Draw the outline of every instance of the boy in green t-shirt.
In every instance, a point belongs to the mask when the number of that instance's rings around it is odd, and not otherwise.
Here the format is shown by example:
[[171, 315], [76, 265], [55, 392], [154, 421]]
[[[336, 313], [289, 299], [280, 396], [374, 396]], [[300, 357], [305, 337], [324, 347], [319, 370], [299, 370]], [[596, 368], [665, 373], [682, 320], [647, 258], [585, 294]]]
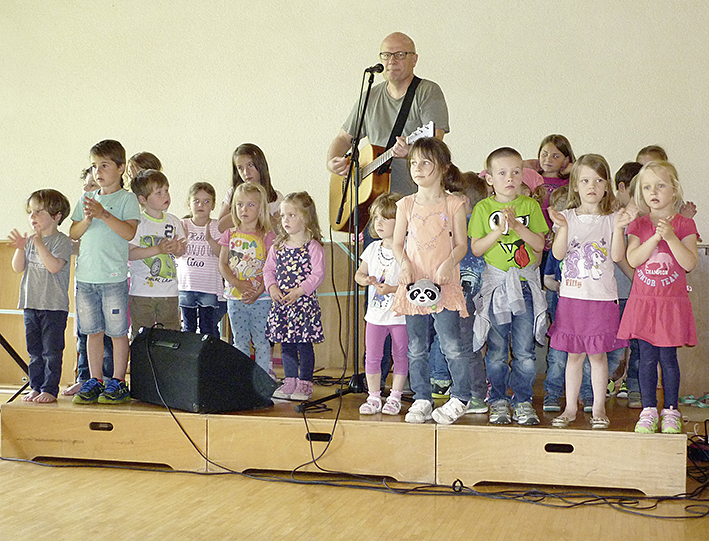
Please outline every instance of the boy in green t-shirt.
[[[471, 238], [471, 250], [475, 256], [483, 256], [487, 264], [483, 274], [480, 295], [476, 298], [475, 349], [479, 349], [487, 338], [488, 349], [485, 360], [487, 376], [490, 383], [490, 422], [496, 424], [509, 424], [513, 419], [521, 425], [537, 425], [539, 419], [532, 405], [533, 385], [536, 375], [534, 336], [544, 332], [546, 303], [540, 286], [536, 255], [544, 249], [544, 236], [548, 228], [538, 203], [533, 199], [521, 194], [523, 171], [521, 155], [513, 148], [503, 147], [488, 155], [486, 181], [494, 188], [494, 195], [478, 203], [475, 207], [469, 223], [468, 234]], [[508, 386], [512, 388], [513, 415], [510, 417], [510, 398], [507, 394]], [[512, 351], [511, 365], [507, 364], [510, 342]]]
[[[72, 213], [71, 239], [82, 241], [75, 271], [76, 289], [76, 306], [80, 328], [87, 336], [87, 350], [91, 378], [83, 383], [81, 389], [72, 399], [76, 404], [116, 404], [130, 401], [130, 395], [125, 379], [129, 354], [128, 323], [128, 264], [129, 242], [134, 236], [141, 216], [137, 197], [122, 187], [122, 175], [125, 169], [125, 148], [116, 140], [104, 140], [93, 146], [90, 152], [93, 175], [101, 190], [84, 193]], [[102, 369], [104, 348], [104, 334], [112, 339], [114, 363], [113, 377], [104, 385]]]

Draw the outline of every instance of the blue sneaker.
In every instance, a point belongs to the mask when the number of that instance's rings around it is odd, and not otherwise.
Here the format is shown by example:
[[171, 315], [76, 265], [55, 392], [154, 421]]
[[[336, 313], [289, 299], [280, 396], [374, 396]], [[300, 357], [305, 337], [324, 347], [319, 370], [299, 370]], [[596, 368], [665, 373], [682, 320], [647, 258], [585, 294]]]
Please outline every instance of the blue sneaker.
[[561, 412], [561, 405], [560, 398], [555, 396], [547, 395], [544, 398], [543, 407], [543, 411], [548, 412]]
[[91, 404], [99, 402], [99, 397], [103, 392], [105, 388], [103, 382], [95, 378], [91, 378], [83, 383], [78, 393], [72, 397], [72, 402], [76, 404]]
[[98, 397], [98, 403], [103, 404], [118, 404], [127, 402], [131, 400], [130, 392], [125, 382], [112, 377], [106, 386], [104, 391]]

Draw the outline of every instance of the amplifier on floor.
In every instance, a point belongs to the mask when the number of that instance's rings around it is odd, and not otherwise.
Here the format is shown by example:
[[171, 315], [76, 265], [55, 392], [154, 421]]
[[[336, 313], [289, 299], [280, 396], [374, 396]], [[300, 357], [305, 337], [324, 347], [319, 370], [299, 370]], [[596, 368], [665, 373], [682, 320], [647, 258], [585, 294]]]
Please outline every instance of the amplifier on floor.
[[155, 328], [142, 328], [131, 345], [131, 362], [130, 385], [132, 397], [151, 404], [163, 405], [155, 381], [166, 404], [171, 408], [200, 413], [214, 413], [257, 409], [272, 406], [271, 395], [277, 386], [273, 379], [249, 357], [217, 337]]

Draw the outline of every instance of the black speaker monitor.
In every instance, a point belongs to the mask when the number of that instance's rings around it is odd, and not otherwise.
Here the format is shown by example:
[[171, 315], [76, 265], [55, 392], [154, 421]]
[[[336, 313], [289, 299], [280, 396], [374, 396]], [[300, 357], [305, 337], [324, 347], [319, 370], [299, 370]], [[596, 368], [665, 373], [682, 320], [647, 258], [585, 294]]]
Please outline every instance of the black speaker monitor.
[[270, 398], [277, 386], [274, 380], [249, 357], [232, 346], [214, 336], [154, 328], [142, 328], [131, 344], [131, 362], [130, 385], [132, 397], [151, 404], [163, 405], [156, 386], [156, 380], [165, 403], [171, 408], [200, 413], [215, 413], [265, 408], [274, 405]]

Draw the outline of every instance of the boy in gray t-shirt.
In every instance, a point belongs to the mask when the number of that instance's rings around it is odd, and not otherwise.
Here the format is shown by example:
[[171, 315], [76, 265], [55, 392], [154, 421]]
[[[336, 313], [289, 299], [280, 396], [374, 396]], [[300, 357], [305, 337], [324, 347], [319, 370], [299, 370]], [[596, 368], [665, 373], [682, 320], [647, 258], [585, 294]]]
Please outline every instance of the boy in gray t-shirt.
[[70, 278], [70, 260], [72, 249], [71, 239], [56, 229], [70, 213], [70, 204], [65, 196], [52, 188], [33, 192], [27, 200], [27, 209], [30, 225], [34, 232], [29, 237], [15, 229], [9, 235], [10, 245], [16, 249], [11, 263], [13, 270], [18, 273], [23, 272], [18, 308], [24, 310], [27, 350], [30, 357], [29, 376], [31, 391], [22, 400], [47, 403], [56, 401], [61, 374], [65, 332], [69, 306], [68, 290]]

